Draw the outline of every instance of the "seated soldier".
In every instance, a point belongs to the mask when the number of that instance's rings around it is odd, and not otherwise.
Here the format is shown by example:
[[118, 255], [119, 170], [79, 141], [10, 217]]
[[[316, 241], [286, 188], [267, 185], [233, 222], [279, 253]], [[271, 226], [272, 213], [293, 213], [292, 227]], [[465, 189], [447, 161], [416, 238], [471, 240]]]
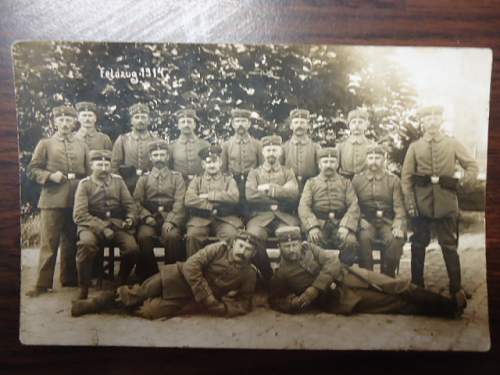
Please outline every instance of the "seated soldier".
[[150, 156], [153, 167], [151, 172], [140, 177], [135, 188], [134, 197], [138, 205], [141, 223], [137, 232], [137, 239], [141, 251], [139, 261], [137, 265], [137, 272], [140, 278], [144, 280], [158, 272], [157, 263], [154, 254], [154, 245], [153, 236], [160, 235], [161, 244], [165, 247], [165, 263], [172, 263], [184, 259], [185, 254], [182, 248], [182, 241], [181, 230], [185, 221], [185, 210], [184, 206], [185, 190], [185, 184], [181, 174], [170, 170], [167, 166], [169, 157], [167, 141], [159, 140], [148, 144]]
[[360, 213], [357, 198], [350, 181], [337, 173], [338, 163], [338, 157], [337, 150], [333, 148], [324, 148], [318, 152], [320, 175], [308, 180], [305, 186], [299, 205], [298, 213], [304, 230], [308, 232], [308, 240], [316, 244], [340, 250], [340, 260], [347, 265], [352, 265], [355, 260], [358, 245], [355, 234], [357, 230]]
[[340, 263], [336, 257], [327, 255], [323, 249], [311, 243], [301, 241], [300, 227], [284, 227], [276, 232], [280, 243], [281, 259], [280, 264], [272, 280], [269, 301], [271, 308], [286, 313], [298, 313], [310, 306], [315, 306], [327, 312], [338, 314], [373, 313], [408, 314], [447, 317], [459, 317], [463, 314], [464, 305], [458, 305], [451, 299], [412, 284], [406, 280], [393, 278], [369, 270], [348, 267]]
[[367, 148], [367, 169], [354, 177], [351, 183], [357, 195], [361, 213], [360, 227], [358, 237], [360, 245], [358, 254], [359, 266], [373, 271], [373, 259], [372, 252], [374, 239], [379, 239], [383, 242], [381, 272], [394, 278], [400, 260], [406, 235], [406, 215], [400, 182], [399, 178], [385, 169], [385, 149], [379, 145], [373, 145]]
[[298, 225], [298, 219], [293, 214], [299, 194], [297, 181], [292, 169], [281, 166], [280, 159], [282, 152], [282, 139], [278, 136], [270, 136], [262, 138], [264, 164], [250, 171], [246, 183], [246, 195], [250, 210], [250, 219], [247, 224], [247, 230], [258, 238], [260, 246], [258, 248], [255, 263], [265, 280], [269, 280], [272, 275], [272, 271], [266, 249], [266, 241], [270, 233], [274, 234], [275, 230], [281, 226], [288, 225]]
[[209, 235], [213, 235], [222, 240], [228, 240], [234, 237], [239, 229], [243, 227], [243, 223], [237, 215], [237, 207], [239, 200], [238, 186], [232, 176], [224, 175], [221, 171], [222, 162], [220, 156], [222, 151], [218, 144], [203, 148], [199, 153], [204, 171], [203, 176], [195, 176], [189, 184], [185, 197], [185, 205], [189, 212], [190, 217], [187, 223], [187, 240], [186, 249], [188, 258], [194, 254], [205, 245]]
[[[93, 299], [84, 301], [80, 300], [73, 301], [71, 312], [73, 316], [99, 312], [116, 305], [132, 308], [137, 307], [136, 315], [149, 319], [167, 318], [179, 314], [184, 307], [195, 303], [211, 314], [230, 317], [245, 314], [251, 310], [256, 281], [256, 273], [250, 262], [255, 253], [256, 241], [255, 237], [246, 232], [240, 231], [234, 240], [227, 243], [223, 241], [211, 244], [201, 250], [184, 262], [161, 266], [159, 272], [139, 285], [119, 287], [117, 292], [104, 292]], [[120, 301], [114, 301], [118, 295]]]
[[78, 227], [78, 236], [76, 260], [78, 273], [78, 281], [80, 288], [79, 299], [86, 299], [88, 295], [88, 289], [91, 283], [92, 267], [97, 253], [103, 245], [115, 245], [120, 248], [121, 260], [119, 275], [119, 284], [125, 284], [130, 273], [137, 261], [139, 249], [133, 234], [135, 222], [136, 206], [122, 177], [111, 173], [111, 152], [107, 150], [92, 150], [90, 156], [92, 174], [79, 182], [76, 192], [73, 218]]

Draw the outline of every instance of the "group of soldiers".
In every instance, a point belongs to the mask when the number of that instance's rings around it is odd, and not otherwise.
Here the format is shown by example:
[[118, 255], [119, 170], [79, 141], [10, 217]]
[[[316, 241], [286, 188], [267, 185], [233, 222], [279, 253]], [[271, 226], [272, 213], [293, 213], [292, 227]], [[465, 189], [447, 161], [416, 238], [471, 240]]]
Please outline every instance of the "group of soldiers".
[[[41, 213], [41, 243], [37, 283], [26, 295], [36, 297], [52, 288], [57, 250], [61, 249], [61, 285], [80, 287], [72, 306], [73, 316], [102, 310], [111, 305], [134, 306], [141, 317], [152, 318], [175, 315], [191, 302], [218, 315], [235, 316], [249, 311], [256, 282], [259, 278], [269, 292], [271, 307], [284, 312], [299, 312], [313, 304], [335, 313], [371, 312], [408, 313], [447, 316], [460, 316], [466, 304], [458, 254], [457, 187], [475, 179], [478, 171], [476, 162], [458, 141], [442, 133], [443, 109], [437, 106], [420, 108], [418, 115], [425, 136], [410, 145], [403, 165], [401, 179], [386, 170], [386, 149], [364, 136], [369, 123], [368, 113], [360, 108], [348, 114], [349, 137], [337, 147], [321, 147], [310, 139], [310, 112], [302, 108], [291, 110], [289, 118], [292, 136], [284, 145], [280, 136], [273, 135], [257, 140], [250, 135], [251, 111], [234, 108], [231, 122], [235, 134], [220, 146], [210, 144], [196, 135], [197, 115], [193, 108], [176, 111], [180, 137], [172, 143], [156, 138], [149, 130], [150, 108], [141, 102], [129, 107], [132, 130], [118, 137], [113, 146], [110, 137], [96, 130], [97, 106], [90, 102], [79, 102], [75, 107], [61, 106], [52, 109], [56, 134], [39, 142], [28, 167], [29, 176], [42, 186], [39, 206]], [[96, 256], [104, 246], [119, 246], [121, 258], [117, 290], [88, 298]], [[424, 268], [425, 250], [431, 239], [431, 227], [435, 228], [450, 280], [450, 298], [424, 290]], [[413, 230], [411, 241], [412, 282], [395, 278], [410, 222]], [[281, 257], [279, 268], [274, 273], [265, 247], [269, 235], [278, 237]], [[373, 250], [375, 243], [382, 248], [381, 274], [373, 272]], [[159, 268], [153, 251], [158, 241], [165, 249], [166, 264]], [[330, 257], [324, 249], [340, 249], [338, 259]], [[128, 286], [133, 269], [141, 283]], [[456, 176], [456, 162], [464, 169], [463, 179]], [[216, 237], [218, 241], [210, 244], [210, 237]], [[73, 132], [78, 120], [80, 129]]]

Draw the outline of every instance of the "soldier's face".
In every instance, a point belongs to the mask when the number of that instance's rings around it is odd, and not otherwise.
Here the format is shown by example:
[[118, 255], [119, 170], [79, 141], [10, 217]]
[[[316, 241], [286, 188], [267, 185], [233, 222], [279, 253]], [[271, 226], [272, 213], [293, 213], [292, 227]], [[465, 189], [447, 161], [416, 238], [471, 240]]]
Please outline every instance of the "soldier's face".
[[254, 246], [250, 243], [238, 238], [234, 240], [232, 250], [232, 255], [233, 259], [236, 263], [241, 264], [249, 263], [255, 254], [255, 250]]
[[282, 151], [281, 146], [277, 145], [271, 145], [263, 147], [262, 152], [264, 158], [266, 162], [272, 165], [276, 163], [281, 155]]
[[281, 253], [284, 258], [285, 259], [289, 261], [298, 261], [302, 259], [303, 255], [303, 248], [301, 242], [298, 240], [293, 240], [295, 241], [280, 242], [280, 249]]
[[76, 118], [71, 116], [63, 115], [62, 116], [58, 116], [54, 118], [54, 122], [57, 128], [58, 133], [61, 135], [65, 135], [70, 134], [73, 130], [76, 122]]
[[91, 128], [95, 127], [96, 122], [97, 118], [95, 113], [91, 111], [82, 111], [78, 113], [78, 120], [82, 127], [87, 128]]
[[364, 119], [360, 118], [354, 118], [350, 121], [349, 126], [351, 134], [356, 135], [362, 135], [366, 131], [368, 123], [368, 121]]
[[91, 166], [92, 174], [99, 179], [101, 179], [105, 177], [110, 174], [111, 170], [111, 162], [107, 160], [96, 160], [92, 161]]
[[318, 164], [320, 171], [321, 174], [328, 177], [333, 175], [336, 173], [338, 166], [338, 159], [335, 157], [324, 157], [319, 160]]
[[202, 166], [205, 172], [210, 175], [214, 175], [219, 173], [221, 169], [222, 165], [222, 163], [221, 159], [217, 157], [212, 157], [214, 158], [210, 158], [207, 160], [202, 161]]
[[154, 166], [159, 167], [166, 165], [168, 161], [169, 155], [168, 156], [168, 151], [163, 149], [159, 149], [161, 150], [155, 150], [151, 151], [150, 156], [150, 158]]
[[383, 155], [376, 153], [369, 153], [371, 154], [367, 154], [367, 166], [370, 171], [375, 172], [382, 170], [384, 166], [385, 161], [385, 157]]
[[291, 124], [290, 126], [292, 130], [293, 134], [299, 137], [304, 136], [307, 132], [309, 128], [309, 122], [307, 119], [301, 118], [294, 118], [291, 120]]
[[237, 117], [232, 119], [232, 126], [237, 133], [241, 134], [245, 134], [248, 130], [250, 127], [250, 121], [248, 118], [242, 117]]
[[132, 116], [131, 122], [132, 126], [135, 130], [142, 131], [146, 130], [148, 126], [150, 121], [149, 114], [145, 113], [137, 113]]
[[189, 135], [193, 133], [196, 127], [196, 123], [194, 118], [188, 117], [183, 117], [178, 119], [178, 126], [182, 134]]
[[325, 140], [330, 143], [333, 143], [331, 142], [335, 141], [336, 137], [335, 131], [331, 129], [328, 129], [325, 135]]
[[421, 122], [424, 132], [438, 132], [441, 128], [442, 125], [444, 121], [443, 116], [439, 114], [431, 114], [421, 118]]

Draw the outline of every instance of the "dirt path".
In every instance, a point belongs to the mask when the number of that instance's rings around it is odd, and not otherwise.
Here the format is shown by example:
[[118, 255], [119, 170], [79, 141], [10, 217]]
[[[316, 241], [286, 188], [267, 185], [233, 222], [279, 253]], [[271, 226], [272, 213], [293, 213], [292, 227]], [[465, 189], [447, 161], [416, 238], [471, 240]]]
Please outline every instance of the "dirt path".
[[[303, 349], [355, 349], [488, 350], [490, 343], [488, 326], [484, 239], [484, 234], [469, 234], [461, 237], [459, 250], [462, 263], [464, 287], [473, 294], [462, 319], [458, 320], [389, 315], [360, 315], [347, 317], [322, 313], [310, 313], [298, 316], [291, 316], [275, 312], [265, 308], [265, 296], [256, 296], [254, 312], [235, 319], [226, 319], [207, 316], [184, 316], [162, 321], [149, 321], [124, 315], [90, 315], [78, 318], [70, 318], [70, 302], [75, 293], [75, 289], [56, 286], [54, 292], [35, 299], [24, 298], [24, 293], [35, 281], [37, 250], [22, 250], [21, 320], [20, 339], [25, 344], [162, 346], [203, 347], [278, 348]], [[441, 253], [436, 243], [427, 252], [426, 269], [426, 278], [429, 288], [445, 293], [449, 284]], [[400, 277], [409, 277], [409, 249], [407, 245], [401, 262]]]

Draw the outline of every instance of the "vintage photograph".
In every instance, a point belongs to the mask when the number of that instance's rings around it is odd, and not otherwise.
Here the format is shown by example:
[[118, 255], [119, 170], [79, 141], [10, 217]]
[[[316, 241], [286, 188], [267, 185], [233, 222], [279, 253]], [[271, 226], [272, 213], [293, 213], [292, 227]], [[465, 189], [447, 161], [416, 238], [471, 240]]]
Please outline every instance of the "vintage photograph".
[[18, 126], [21, 197], [21, 279], [20, 340], [24, 345], [71, 345], [282, 349], [484, 351], [490, 350], [485, 243], [485, 197], [492, 53], [490, 49], [319, 45], [267, 45], [24, 41], [13, 45]]

